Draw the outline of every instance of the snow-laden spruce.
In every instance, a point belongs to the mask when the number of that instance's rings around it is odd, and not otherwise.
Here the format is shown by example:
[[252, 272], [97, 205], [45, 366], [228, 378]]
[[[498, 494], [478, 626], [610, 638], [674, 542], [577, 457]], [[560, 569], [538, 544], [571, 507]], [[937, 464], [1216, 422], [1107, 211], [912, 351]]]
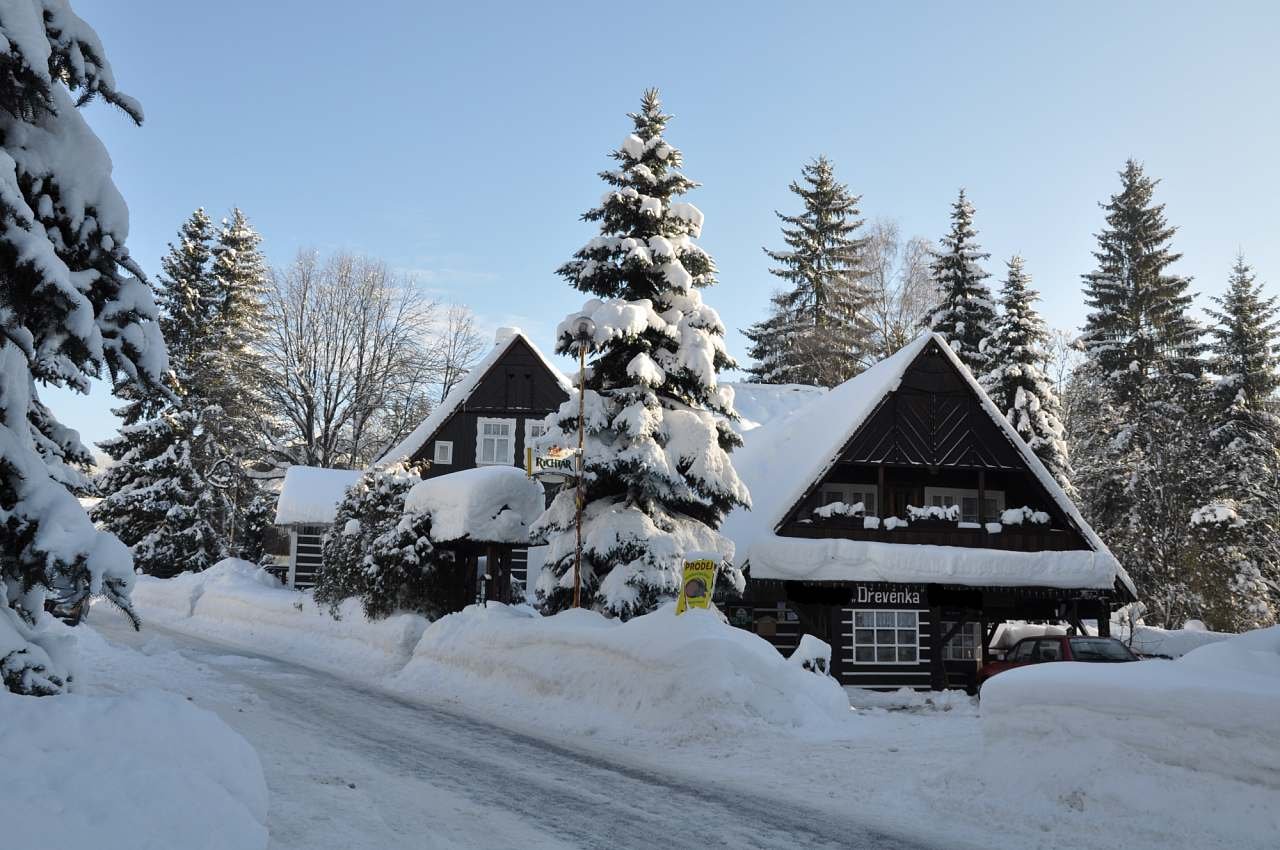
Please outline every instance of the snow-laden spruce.
[[1083, 277], [1086, 301], [1091, 310], [1084, 327], [1085, 362], [1077, 371], [1091, 399], [1072, 420], [1075, 482], [1083, 496], [1082, 512], [1128, 568], [1155, 620], [1168, 627], [1202, 615], [1203, 602], [1195, 575], [1198, 556], [1188, 521], [1208, 473], [1202, 431], [1197, 425], [1204, 396], [1201, 330], [1191, 315], [1190, 279], [1169, 271], [1181, 256], [1168, 247], [1176, 229], [1166, 221], [1163, 205], [1152, 202], [1157, 182], [1146, 176], [1138, 163], [1130, 160], [1121, 173], [1121, 188], [1105, 206], [1106, 226], [1097, 236], [1096, 269]]
[[803, 167], [802, 182], [792, 181], [790, 188], [803, 202], [804, 211], [797, 215], [777, 214], [783, 223], [782, 234], [788, 251], [764, 250], [778, 265], [769, 271], [790, 285], [772, 297], [769, 317], [743, 331], [753, 344], [749, 353], [755, 362], [749, 371], [753, 380], [763, 383], [790, 383], [832, 387], [848, 380], [872, 362], [875, 330], [867, 314], [873, 295], [868, 286], [868, 238], [857, 236], [863, 223], [858, 208], [860, 199], [835, 179], [832, 163], [823, 155]]
[[1033, 305], [1039, 294], [1032, 288], [1021, 257], [1015, 255], [1008, 263], [1008, 275], [1001, 291], [1001, 312], [994, 320], [984, 351], [991, 365], [990, 371], [980, 378], [983, 387], [997, 408], [1002, 411], [1019, 435], [1036, 454], [1069, 496], [1075, 497], [1068, 454], [1061, 417], [1061, 406], [1056, 393], [1044, 372], [1043, 365], [1049, 358], [1046, 348], [1049, 338], [1047, 327]]
[[[651, 610], [677, 593], [682, 560], [695, 554], [713, 556], [725, 564], [721, 578], [739, 591], [743, 585], [742, 573], [731, 566], [733, 544], [715, 531], [728, 509], [749, 503], [749, 494], [734, 470], [729, 453], [742, 442], [729, 424], [734, 416], [732, 391], [718, 384], [718, 371], [735, 365], [724, 347], [724, 327], [716, 311], [704, 303], [699, 290], [716, 282], [714, 261], [697, 243], [704, 217], [694, 205], [676, 199], [697, 185], [680, 171], [683, 157], [661, 135], [670, 116], [663, 114], [657, 91], [648, 90], [639, 112], [630, 114], [635, 128], [612, 155], [619, 166], [600, 175], [611, 188], [582, 218], [600, 223], [600, 232], [557, 271], [576, 288], [595, 296], [557, 327], [557, 352], [575, 354], [574, 327], [583, 316], [594, 321], [593, 357], [586, 377], [584, 506], [582, 580], [584, 604], [624, 618]], [[537, 597], [548, 611], [558, 610], [572, 604], [575, 545], [575, 488], [565, 487], [533, 529], [551, 547], [537, 585]], [[563, 404], [542, 444], [576, 445], [578, 398]]]
[[133, 571], [129, 550], [112, 535], [96, 530], [65, 484], [70, 468], [89, 455], [75, 432], [61, 425], [37, 395], [37, 382], [87, 392], [91, 379], [108, 372], [118, 381], [139, 385], [157, 384], [168, 363], [152, 296], [124, 243], [128, 234], [128, 209], [111, 179], [110, 157], [77, 108], [96, 97], [119, 108], [137, 124], [143, 119], [140, 106], [118, 90], [99, 38], [62, 0], [8, 0], [0, 10], [0, 176], [0, 593], [0, 677], [9, 690], [32, 695], [64, 692], [72, 682], [66, 641], [49, 633], [45, 603], [51, 595], [76, 605], [99, 593], [128, 610]]
[[990, 334], [995, 316], [995, 307], [986, 280], [989, 275], [979, 264], [991, 255], [982, 252], [976, 241], [976, 231], [973, 226], [974, 209], [962, 189], [952, 209], [950, 230], [933, 253], [932, 273], [937, 287], [941, 294], [941, 301], [931, 312], [926, 324], [928, 328], [942, 335], [963, 362], [976, 377], [989, 371], [991, 363], [984, 350], [984, 343]]
[[1196, 562], [1202, 576], [1200, 586], [1206, 609], [1204, 619], [1220, 629], [1233, 631], [1272, 625], [1280, 614], [1280, 419], [1267, 407], [1280, 385], [1275, 344], [1279, 327], [1277, 297], [1266, 298], [1252, 270], [1241, 256], [1234, 265], [1226, 294], [1214, 298], [1218, 308], [1207, 311], [1215, 323], [1210, 327], [1211, 370], [1217, 375], [1207, 407], [1208, 457], [1214, 459], [1205, 494], [1207, 501], [1192, 512], [1191, 521], [1203, 550]]

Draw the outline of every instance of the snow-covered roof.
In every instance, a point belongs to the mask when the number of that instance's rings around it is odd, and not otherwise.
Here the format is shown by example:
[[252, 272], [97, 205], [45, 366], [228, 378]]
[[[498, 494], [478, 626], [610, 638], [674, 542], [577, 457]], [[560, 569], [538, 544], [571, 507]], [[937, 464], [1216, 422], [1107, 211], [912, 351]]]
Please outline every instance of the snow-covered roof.
[[756, 429], [826, 393], [826, 388], [802, 384], [761, 384], [745, 382], [727, 382], [720, 385], [730, 387], [734, 392], [734, 407], [740, 418], [734, 429], [743, 434]]
[[[753, 578], [867, 581], [931, 582], [990, 585], [1026, 584], [1046, 586], [1111, 588], [1117, 576], [1132, 591], [1134, 586], [1125, 571], [1032, 450], [1022, 441], [941, 335], [925, 332], [889, 357], [859, 375], [745, 435], [744, 445], [733, 454], [734, 466], [751, 491], [753, 510], [738, 509], [727, 517], [721, 531], [733, 540], [744, 564], [750, 563]], [[989, 549], [780, 537], [776, 533], [792, 507], [837, 461], [841, 451], [885, 396], [897, 389], [908, 367], [931, 341], [935, 341], [981, 401], [983, 409], [1015, 446], [1044, 489], [1080, 531], [1092, 551], [1068, 553], [1012, 553]]]
[[295, 465], [287, 469], [277, 503], [275, 525], [314, 524], [320, 525], [332, 523], [336, 517], [337, 507], [347, 489], [358, 481], [363, 473], [358, 470], [343, 470]]
[[545, 505], [543, 486], [517, 467], [501, 465], [480, 467], [423, 480], [409, 491], [405, 503], [405, 514], [431, 513], [430, 539], [437, 542], [448, 542], [466, 539], [478, 542], [523, 544], [528, 542], [528, 528], [543, 512]]
[[505, 327], [497, 329], [494, 347], [453, 387], [442, 402], [406, 438], [385, 453], [376, 463], [383, 464], [406, 461], [415, 456], [456, 410], [463, 406], [482, 382], [487, 374], [517, 340], [523, 340], [560, 385], [566, 393], [573, 393], [573, 387], [570, 381], [518, 327]]

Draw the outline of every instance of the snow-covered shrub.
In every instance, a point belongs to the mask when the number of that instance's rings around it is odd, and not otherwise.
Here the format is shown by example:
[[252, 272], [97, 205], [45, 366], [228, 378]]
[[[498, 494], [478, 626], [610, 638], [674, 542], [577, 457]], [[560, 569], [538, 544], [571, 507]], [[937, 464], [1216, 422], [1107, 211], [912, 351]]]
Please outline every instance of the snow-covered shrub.
[[334, 617], [339, 617], [343, 601], [358, 597], [368, 619], [381, 619], [399, 611], [413, 611], [433, 618], [441, 613], [439, 585], [434, 579], [438, 566], [454, 563], [451, 553], [435, 549], [429, 541], [431, 515], [426, 513], [404, 516], [406, 494], [421, 480], [415, 471], [401, 463], [369, 470], [346, 492], [322, 547], [322, 564], [313, 593], [316, 602], [327, 606]]
[[791, 664], [797, 665], [808, 671], [825, 676], [829, 675], [832, 648], [829, 644], [811, 634], [806, 633], [802, 636], [799, 644], [788, 659]]
[[907, 505], [906, 510], [908, 521], [933, 521], [956, 522], [960, 521], [960, 509], [959, 505], [941, 506], [934, 505], [919, 507]]
[[116, 386], [147, 394], [168, 367], [152, 294], [126, 247], [128, 209], [111, 179], [111, 160], [77, 107], [96, 99], [117, 107], [136, 123], [142, 122], [141, 106], [118, 90], [98, 35], [61, 0], [10, 0], [0, 7], [0, 678], [8, 690], [28, 694], [54, 694], [67, 690], [73, 676], [64, 634], [50, 632], [44, 604], [50, 595], [73, 607], [100, 593], [127, 610], [134, 571], [129, 551], [112, 534], [97, 531], [67, 486], [80, 477], [73, 468], [90, 455], [73, 430], [63, 427], [39, 398], [38, 387], [51, 385], [87, 392], [91, 379], [109, 372]]

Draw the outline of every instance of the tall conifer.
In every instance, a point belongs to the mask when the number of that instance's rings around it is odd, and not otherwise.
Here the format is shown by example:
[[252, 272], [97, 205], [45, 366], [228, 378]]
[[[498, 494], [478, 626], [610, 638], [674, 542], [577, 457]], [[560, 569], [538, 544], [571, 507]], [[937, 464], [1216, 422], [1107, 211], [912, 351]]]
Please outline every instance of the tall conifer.
[[984, 352], [985, 341], [990, 334], [995, 316], [995, 309], [990, 290], [985, 282], [989, 275], [979, 264], [991, 255], [980, 250], [973, 225], [974, 209], [962, 188], [952, 210], [951, 229], [934, 252], [932, 267], [933, 276], [942, 300], [928, 317], [927, 325], [946, 339], [961, 361], [977, 376], [985, 375], [990, 369], [990, 360]]
[[857, 235], [863, 223], [858, 208], [859, 199], [835, 178], [832, 163], [823, 155], [802, 167], [801, 180], [790, 183], [790, 190], [800, 198], [804, 209], [797, 216], [776, 213], [783, 224], [782, 234], [788, 250], [764, 250], [778, 265], [769, 271], [791, 285], [771, 298], [771, 316], [743, 332], [753, 343], [750, 353], [756, 363], [749, 370], [754, 380], [773, 383], [798, 383], [832, 387], [861, 372], [873, 358], [874, 330], [867, 313], [873, 295], [866, 282], [869, 273], [866, 262], [867, 238]]
[[1072, 495], [1071, 471], [1061, 418], [1060, 402], [1052, 385], [1044, 373], [1049, 335], [1046, 325], [1034, 306], [1039, 294], [1032, 288], [1021, 257], [1015, 255], [1008, 263], [1008, 274], [1001, 291], [1001, 312], [995, 320], [984, 351], [992, 367], [981, 381], [993, 401], [1066, 492]]
[[1213, 298], [1218, 308], [1206, 311], [1214, 321], [1210, 328], [1211, 367], [1216, 376], [1207, 413], [1208, 434], [1206, 458], [1210, 464], [1205, 504], [1191, 515], [1204, 547], [1204, 556], [1198, 560], [1201, 578], [1198, 589], [1205, 599], [1205, 618], [1213, 628], [1233, 631], [1272, 625], [1280, 612], [1280, 420], [1269, 408], [1280, 385], [1276, 344], [1280, 310], [1276, 297], [1265, 298], [1252, 270], [1240, 256], [1233, 268], [1225, 295]]
[[[735, 473], [728, 453], [741, 442], [728, 424], [733, 414], [732, 393], [717, 384], [717, 372], [734, 364], [724, 347], [724, 328], [717, 313], [702, 301], [700, 290], [715, 282], [715, 262], [696, 242], [704, 217], [694, 205], [676, 199], [697, 185], [680, 171], [683, 157], [661, 135], [670, 117], [663, 113], [657, 90], [648, 90], [639, 112], [630, 114], [634, 128], [612, 155], [620, 167], [600, 174], [610, 188], [600, 204], [582, 218], [599, 223], [600, 231], [557, 272], [577, 289], [595, 296], [557, 328], [557, 352], [573, 355], [577, 350], [576, 331], [587, 318], [593, 323], [592, 358], [587, 375], [582, 580], [584, 604], [621, 617], [643, 613], [677, 594], [683, 560], [696, 554], [724, 561], [724, 579], [741, 590], [742, 574], [728, 565], [733, 545], [715, 531], [726, 512], [749, 501], [747, 491]], [[575, 549], [575, 494], [573, 486], [563, 489], [533, 530], [550, 543], [547, 564], [537, 584], [538, 598], [547, 609], [556, 610], [572, 604]], [[578, 399], [563, 404], [545, 441], [576, 446]]]
[[1167, 223], [1163, 206], [1152, 200], [1157, 182], [1146, 176], [1138, 163], [1130, 159], [1121, 173], [1121, 189], [1105, 204], [1106, 226], [1097, 236], [1096, 269], [1083, 277], [1086, 302], [1090, 308], [1084, 335], [1087, 377], [1097, 396], [1095, 410], [1081, 417], [1075, 477], [1091, 522], [1129, 570], [1154, 616], [1165, 625], [1180, 625], [1182, 620], [1200, 613], [1195, 591], [1193, 542], [1187, 519], [1198, 505], [1204, 446], [1194, 431], [1203, 396], [1200, 329], [1188, 312], [1192, 302], [1189, 279], [1169, 271], [1181, 256], [1168, 247], [1176, 229]]

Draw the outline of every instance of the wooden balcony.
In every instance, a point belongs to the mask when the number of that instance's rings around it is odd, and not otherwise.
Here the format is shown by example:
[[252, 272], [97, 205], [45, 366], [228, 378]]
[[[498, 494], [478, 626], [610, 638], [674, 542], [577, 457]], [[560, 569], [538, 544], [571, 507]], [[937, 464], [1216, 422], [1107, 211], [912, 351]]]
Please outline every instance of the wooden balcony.
[[911, 522], [909, 526], [890, 530], [883, 528], [864, 529], [862, 517], [834, 517], [830, 519], [815, 519], [812, 523], [794, 522], [785, 526], [781, 533], [785, 536], [822, 539], [835, 538], [886, 543], [951, 546], [1027, 552], [1076, 550], [1085, 548], [1074, 533], [1042, 525], [1004, 526], [1000, 532], [990, 532], [984, 528], [960, 528], [956, 522], [932, 520]]

